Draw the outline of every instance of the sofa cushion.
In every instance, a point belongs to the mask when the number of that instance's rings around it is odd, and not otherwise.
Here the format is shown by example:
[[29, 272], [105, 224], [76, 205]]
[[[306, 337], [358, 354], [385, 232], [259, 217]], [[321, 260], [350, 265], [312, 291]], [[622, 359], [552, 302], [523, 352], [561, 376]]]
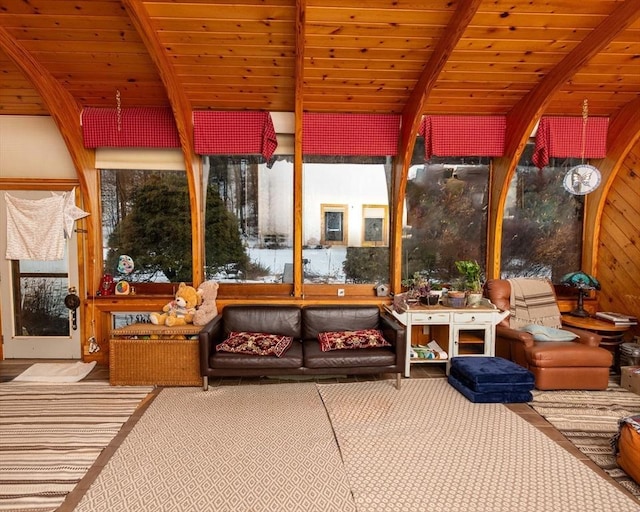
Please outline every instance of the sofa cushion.
[[579, 337], [578, 335], [570, 331], [536, 324], [529, 324], [519, 329], [521, 330], [530, 333], [536, 341], [571, 341]]
[[608, 369], [613, 363], [613, 353], [604, 348], [588, 346], [583, 344], [571, 341], [573, 342], [552, 342], [538, 343], [525, 349], [525, 354], [526, 360], [530, 369], [534, 367], [543, 368], [590, 368], [603, 367]]
[[278, 370], [284, 373], [293, 373], [303, 366], [303, 361], [302, 344], [298, 341], [294, 340], [289, 349], [280, 357], [271, 356], [269, 357], [240, 353], [219, 351], [214, 352], [209, 359], [209, 365], [211, 369], [230, 370], [237, 370], [240, 376], [244, 370], [254, 371], [263, 369], [270, 371]]
[[216, 351], [221, 351], [250, 354], [263, 356], [270, 355], [281, 357], [290, 346], [293, 340], [293, 337], [274, 334], [246, 332], [231, 332], [228, 338], [216, 346]]
[[330, 372], [337, 373], [341, 370], [351, 368], [361, 368], [390, 367], [396, 364], [396, 355], [392, 347], [386, 347], [337, 350], [326, 352], [320, 351], [320, 345], [317, 340], [305, 340], [302, 344], [304, 348], [304, 367], [315, 370], [326, 369]]
[[255, 332], [277, 334], [289, 336], [299, 340], [301, 333], [301, 312], [299, 307], [282, 305], [228, 305], [223, 308], [222, 315], [225, 337], [235, 331]]
[[323, 332], [318, 335], [321, 350], [324, 352], [334, 350], [370, 348], [391, 346], [384, 338], [381, 332], [376, 329], [363, 329], [354, 331], [339, 331]]
[[372, 329], [380, 328], [380, 311], [378, 306], [308, 306], [303, 308], [302, 313], [302, 340], [316, 339], [321, 332]]

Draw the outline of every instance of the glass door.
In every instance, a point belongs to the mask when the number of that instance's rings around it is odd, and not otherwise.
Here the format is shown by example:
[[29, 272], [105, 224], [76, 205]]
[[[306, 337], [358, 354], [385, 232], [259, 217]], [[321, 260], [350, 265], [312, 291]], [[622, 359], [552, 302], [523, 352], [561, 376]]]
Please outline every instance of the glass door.
[[[1, 312], [2, 316], [3, 352], [6, 359], [15, 358], [42, 359], [46, 358], [61, 359], [79, 359], [81, 355], [80, 328], [80, 307], [74, 312], [65, 306], [65, 298], [71, 289], [78, 290], [77, 237], [74, 230], [72, 238], [66, 241], [65, 253], [63, 260], [47, 261], [21, 260], [9, 260], [5, 259], [7, 240], [6, 231], [6, 215], [2, 215], [3, 220], [0, 229], [0, 250], [3, 257], [1, 266], [0, 295], [2, 299]], [[13, 197], [34, 200], [51, 196], [51, 192], [37, 191], [10, 191]], [[6, 202], [4, 192], [0, 197], [0, 211], [6, 212]]]

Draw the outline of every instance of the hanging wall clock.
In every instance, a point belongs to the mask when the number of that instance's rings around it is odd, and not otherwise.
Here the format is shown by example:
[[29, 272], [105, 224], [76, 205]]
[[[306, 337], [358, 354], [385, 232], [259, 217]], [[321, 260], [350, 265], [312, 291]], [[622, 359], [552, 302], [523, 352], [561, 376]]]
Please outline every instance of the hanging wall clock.
[[569, 169], [564, 177], [563, 184], [564, 188], [570, 193], [576, 195], [585, 195], [593, 191], [599, 186], [601, 179], [601, 175], [598, 169], [592, 165], [584, 164], [580, 164]]

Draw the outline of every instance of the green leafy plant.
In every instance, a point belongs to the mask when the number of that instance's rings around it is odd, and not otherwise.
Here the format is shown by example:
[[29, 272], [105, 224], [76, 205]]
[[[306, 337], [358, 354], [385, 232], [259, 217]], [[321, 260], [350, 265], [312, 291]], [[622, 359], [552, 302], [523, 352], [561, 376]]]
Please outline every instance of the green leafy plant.
[[454, 262], [457, 269], [464, 277], [464, 288], [471, 292], [478, 293], [482, 291], [481, 280], [481, 268], [477, 261], [473, 260], [459, 260]]

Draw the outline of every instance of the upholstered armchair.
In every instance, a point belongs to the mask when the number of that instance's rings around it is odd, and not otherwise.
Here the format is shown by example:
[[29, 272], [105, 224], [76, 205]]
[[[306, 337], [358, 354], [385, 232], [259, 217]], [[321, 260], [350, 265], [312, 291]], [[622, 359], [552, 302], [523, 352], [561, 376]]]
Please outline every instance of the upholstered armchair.
[[[612, 352], [598, 346], [602, 338], [594, 333], [565, 326], [561, 330], [573, 332], [577, 337], [571, 341], [537, 341], [532, 333], [524, 331], [522, 325], [513, 322], [513, 314], [496, 326], [496, 356], [511, 360], [528, 369], [534, 374], [536, 388], [543, 390], [564, 389], [602, 390], [607, 388], [609, 379], [609, 370], [613, 361]], [[502, 279], [488, 280], [484, 288], [484, 295], [501, 310], [514, 310], [512, 298], [511, 281]], [[546, 305], [548, 311], [557, 311], [557, 321], [559, 326], [561, 315], [554, 296], [552, 302]], [[549, 293], [554, 294], [553, 288], [549, 282]]]

